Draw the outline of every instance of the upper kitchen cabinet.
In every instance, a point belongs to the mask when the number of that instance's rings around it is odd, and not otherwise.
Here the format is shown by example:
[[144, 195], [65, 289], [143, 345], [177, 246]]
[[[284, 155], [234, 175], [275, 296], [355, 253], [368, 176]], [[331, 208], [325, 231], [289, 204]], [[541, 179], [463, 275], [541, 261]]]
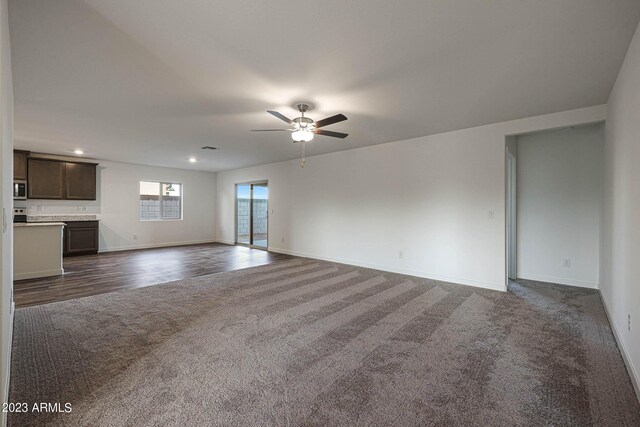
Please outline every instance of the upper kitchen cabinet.
[[65, 190], [66, 198], [73, 200], [96, 200], [96, 165], [87, 163], [71, 163], [67, 162], [65, 165], [65, 183], [66, 185]]
[[27, 180], [27, 157], [29, 153], [28, 151], [18, 150], [14, 150], [14, 180]]
[[65, 187], [64, 182], [65, 163], [57, 160], [34, 158], [28, 157], [28, 182], [27, 184], [28, 198], [39, 199], [64, 199], [64, 191]]
[[71, 162], [55, 159], [28, 157], [28, 198], [35, 199], [92, 200], [96, 200], [96, 163]]

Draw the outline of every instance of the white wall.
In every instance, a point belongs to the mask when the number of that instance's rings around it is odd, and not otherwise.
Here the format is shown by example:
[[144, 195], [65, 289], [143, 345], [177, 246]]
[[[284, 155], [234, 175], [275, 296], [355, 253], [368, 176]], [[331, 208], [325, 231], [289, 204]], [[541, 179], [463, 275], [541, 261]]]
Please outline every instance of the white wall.
[[[636, 32], [610, 97], [606, 127], [604, 192], [605, 196], [600, 284], [602, 295], [610, 316], [620, 344], [630, 366], [637, 385], [640, 380], [640, 28]], [[631, 332], [628, 327], [628, 314], [631, 314]], [[640, 390], [636, 388], [639, 397]]]
[[[16, 202], [16, 205], [27, 206], [29, 215], [64, 214], [98, 214], [100, 219], [100, 252], [150, 247], [196, 243], [213, 241], [215, 237], [214, 228], [216, 178], [215, 173], [102, 161], [98, 160], [99, 164], [97, 174], [97, 201], [75, 201], [29, 200], [25, 202]], [[183, 183], [183, 221], [139, 221], [139, 181], [162, 181]], [[78, 212], [78, 206], [86, 207], [86, 212]], [[37, 206], [43, 206], [42, 211], [37, 211]]]
[[[517, 136], [517, 274], [519, 278], [593, 288], [597, 288], [599, 277], [599, 243], [602, 202], [603, 157], [604, 149], [604, 124], [591, 125]], [[565, 259], [571, 261], [568, 267], [562, 266]]]
[[[505, 290], [505, 136], [532, 131], [604, 120], [606, 112], [604, 105], [584, 109], [524, 119], [307, 158], [304, 170], [298, 160], [218, 173], [217, 194], [216, 236], [219, 241], [234, 243], [234, 183], [265, 179], [269, 181], [272, 213], [269, 218], [270, 250], [365, 266], [500, 290]], [[495, 219], [488, 219], [489, 210], [494, 211]], [[312, 143], [323, 143], [320, 137]]]
[[[0, 388], [2, 395], [2, 402], [6, 402], [8, 397], [9, 370], [13, 312], [12, 293], [13, 289], [12, 254], [12, 234], [11, 217], [13, 198], [12, 188], [13, 174], [13, 93], [11, 69], [11, 57], [8, 22], [7, 0], [0, 0], [0, 7], [0, 207], [6, 217], [6, 227], [1, 223], [0, 266], [1, 287], [0, 316]], [[2, 425], [6, 424], [6, 414], [2, 412]]]

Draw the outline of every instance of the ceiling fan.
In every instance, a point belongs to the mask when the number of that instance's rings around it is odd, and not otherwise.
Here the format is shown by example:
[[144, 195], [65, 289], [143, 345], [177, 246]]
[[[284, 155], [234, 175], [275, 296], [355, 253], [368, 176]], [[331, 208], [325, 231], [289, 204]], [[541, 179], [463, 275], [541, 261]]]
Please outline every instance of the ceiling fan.
[[320, 135], [344, 139], [349, 135], [344, 133], [325, 130], [320, 128], [343, 121], [347, 120], [347, 117], [342, 114], [338, 114], [318, 121], [314, 121], [308, 117], [305, 117], [305, 113], [311, 109], [310, 105], [305, 103], [300, 103], [295, 106], [300, 111], [301, 115], [293, 120], [276, 111], [266, 111], [269, 113], [292, 126], [292, 128], [286, 129], [262, 129], [252, 130], [257, 132], [268, 131], [287, 131], [291, 132], [293, 142], [308, 142], [312, 140], [315, 134]]

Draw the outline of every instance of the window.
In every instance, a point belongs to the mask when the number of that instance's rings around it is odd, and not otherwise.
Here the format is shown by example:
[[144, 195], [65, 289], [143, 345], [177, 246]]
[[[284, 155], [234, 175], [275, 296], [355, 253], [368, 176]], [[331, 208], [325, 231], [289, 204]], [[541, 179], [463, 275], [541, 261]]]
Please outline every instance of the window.
[[144, 221], [177, 220], [182, 220], [182, 184], [176, 183], [153, 182], [141, 181], [140, 184], [139, 209], [139, 220]]

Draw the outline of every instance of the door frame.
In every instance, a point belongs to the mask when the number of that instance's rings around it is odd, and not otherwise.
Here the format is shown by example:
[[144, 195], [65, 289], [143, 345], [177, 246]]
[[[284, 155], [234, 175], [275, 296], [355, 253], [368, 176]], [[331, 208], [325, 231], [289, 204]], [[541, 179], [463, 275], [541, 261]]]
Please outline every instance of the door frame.
[[[265, 180], [258, 180], [243, 182], [239, 182], [235, 183], [234, 188], [234, 244], [251, 248], [268, 251], [269, 241], [269, 215], [267, 209], [267, 246], [265, 247], [239, 242], [238, 241], [238, 191], [237, 190], [238, 186], [250, 186], [250, 202], [249, 209], [250, 213], [249, 228], [250, 242], [253, 242], [253, 185], [265, 185], [269, 190], [269, 182], [266, 178]], [[267, 199], [269, 202], [269, 195]]]
[[517, 135], [510, 135], [505, 137], [505, 231], [506, 243], [505, 241], [506, 281], [507, 289], [510, 280], [517, 280]]

